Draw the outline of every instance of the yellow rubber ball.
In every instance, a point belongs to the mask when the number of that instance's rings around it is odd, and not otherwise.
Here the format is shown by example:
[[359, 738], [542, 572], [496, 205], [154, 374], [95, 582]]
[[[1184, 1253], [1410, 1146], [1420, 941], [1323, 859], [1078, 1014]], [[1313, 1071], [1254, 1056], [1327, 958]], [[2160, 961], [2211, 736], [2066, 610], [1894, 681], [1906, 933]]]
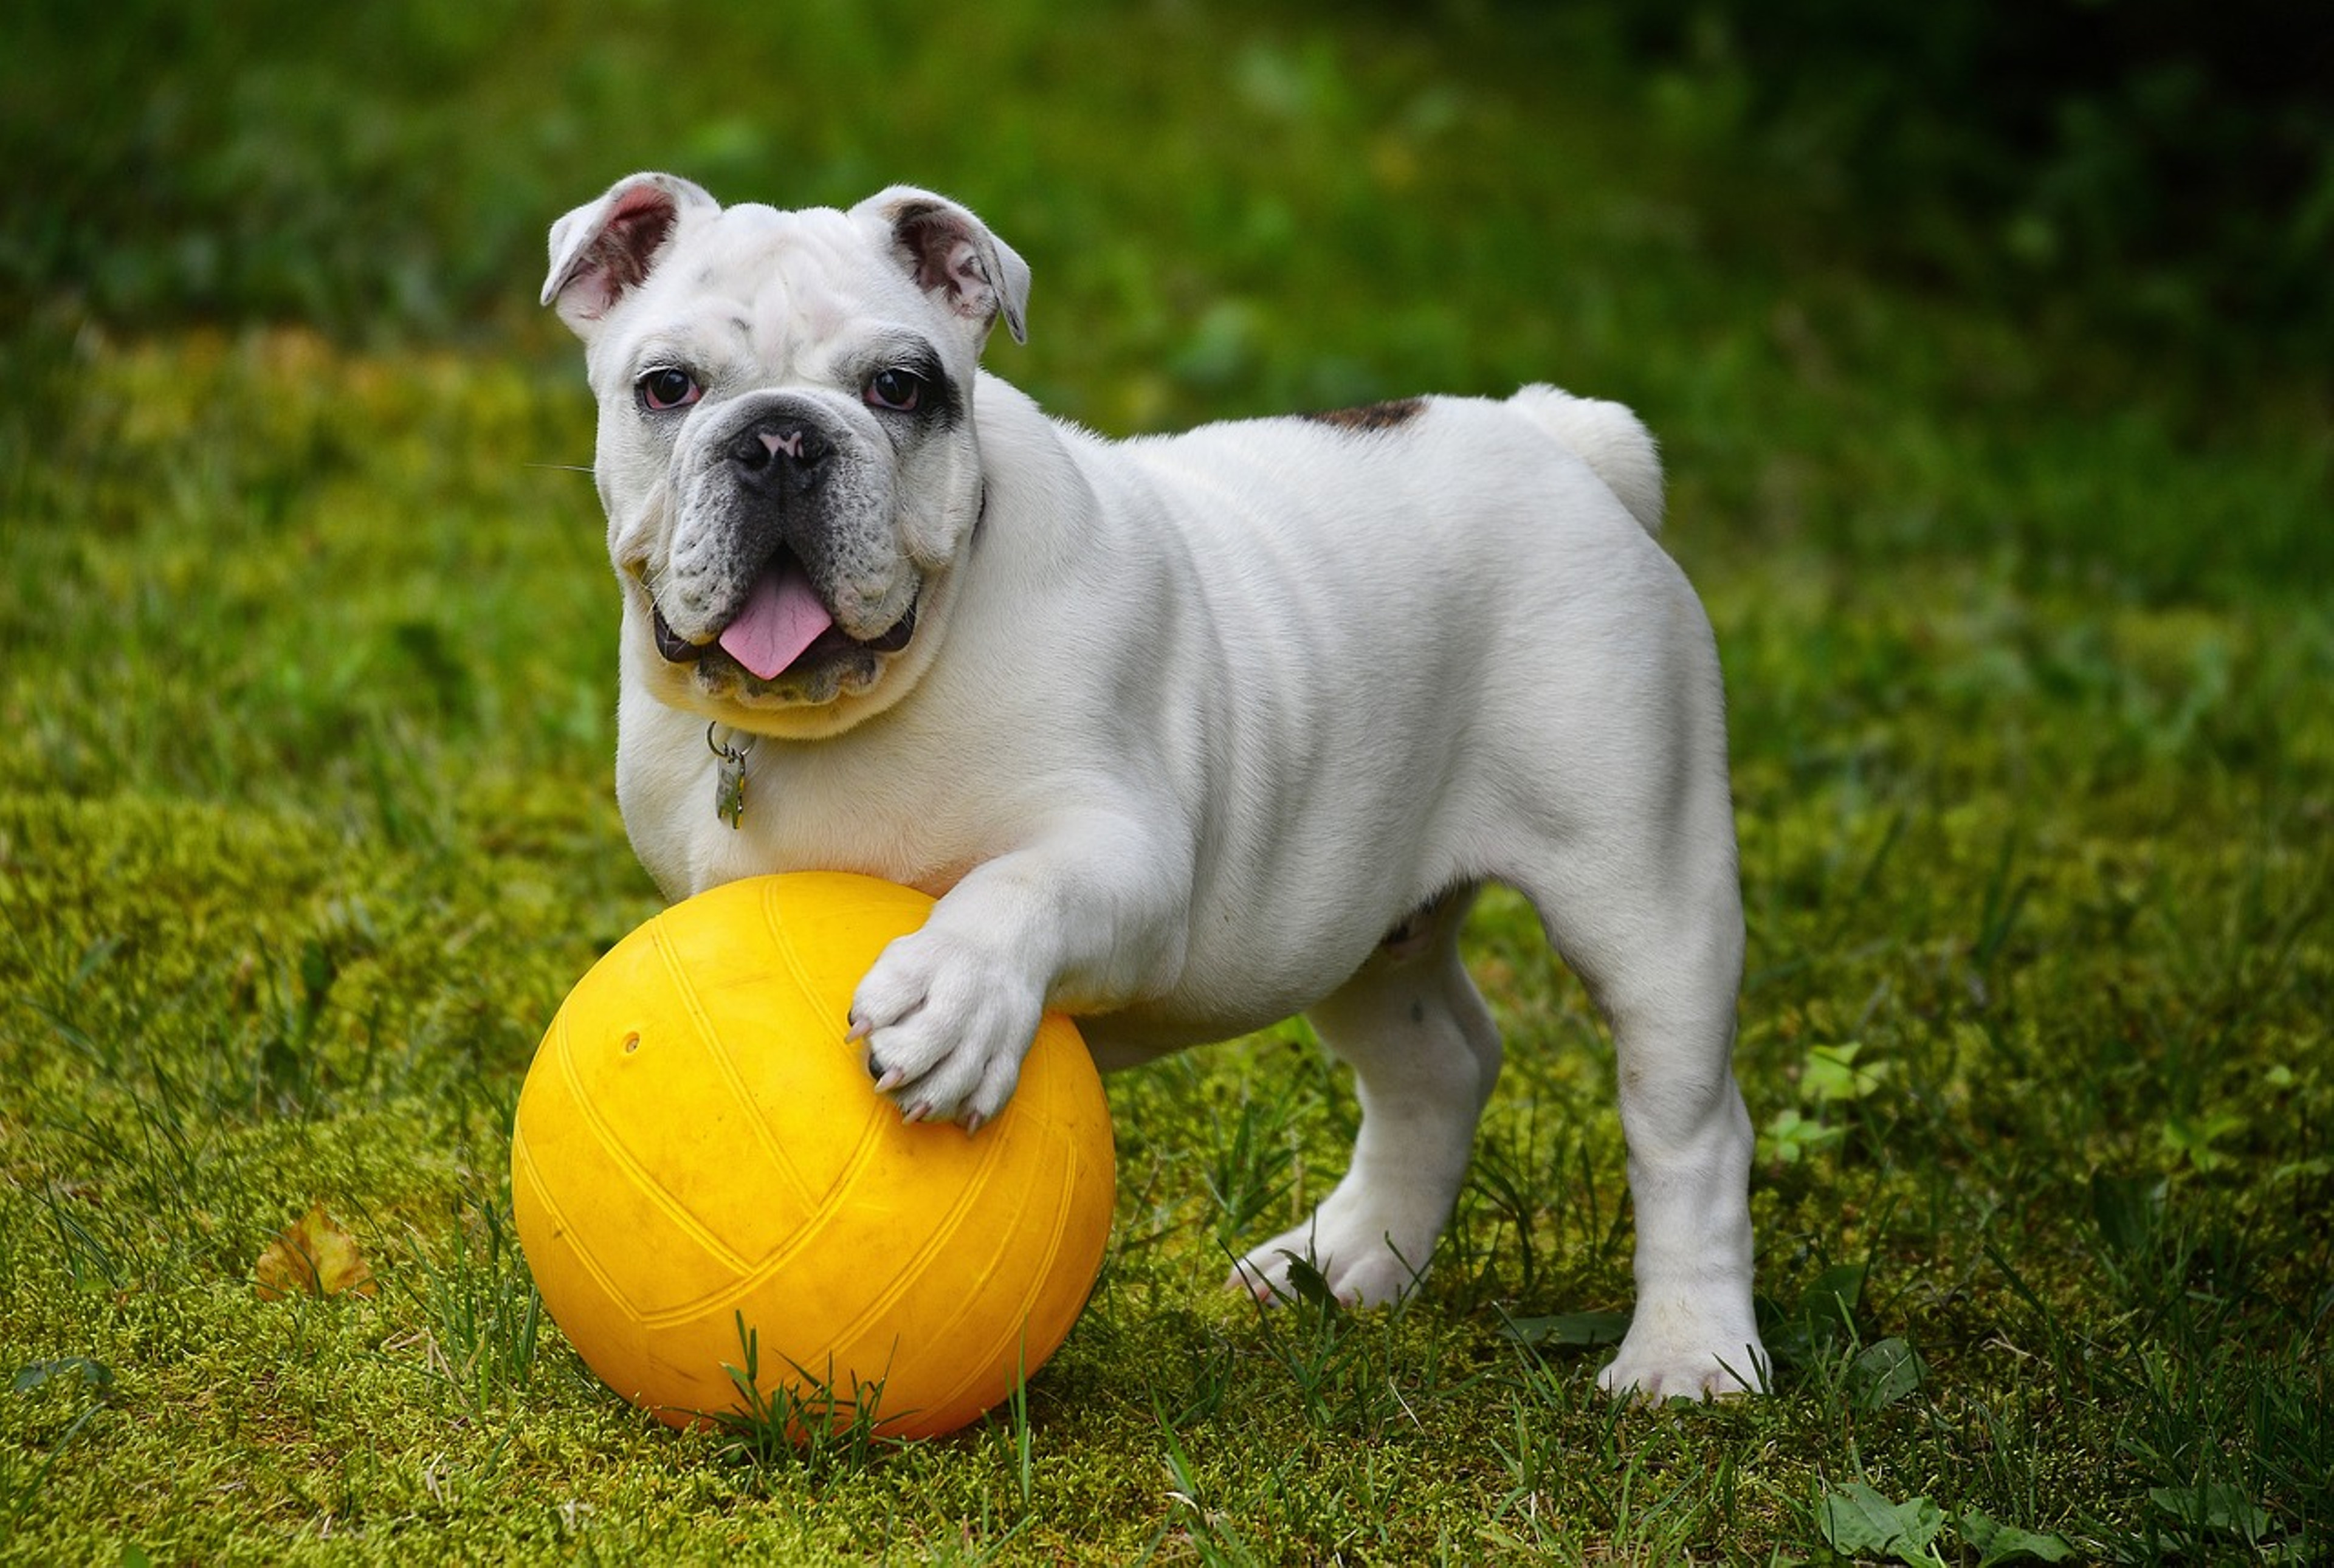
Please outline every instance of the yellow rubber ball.
[[[846, 1042], [851, 996], [886, 943], [921, 926], [932, 900], [911, 890], [855, 875], [791, 872], [733, 882], [670, 907], [622, 940], [574, 986], [533, 1060], [516, 1109], [512, 1153], [515, 1224], [545, 1307], [593, 1372], [622, 1395], [677, 1427], [744, 1409], [786, 1413], [798, 1438], [810, 1421], [870, 1420], [879, 1434], [907, 1438], [955, 1430], [1002, 1400], [1060, 1346], [1093, 1288], [1112, 1219], [1115, 1167], [1108, 1111], [1095, 1065], [1067, 1018], [1047, 1015], [1005, 1111], [973, 1136], [953, 1124], [910, 1124], [870, 1083], [862, 1048]], [[738, 1381], [751, 1367], [752, 1403]]]

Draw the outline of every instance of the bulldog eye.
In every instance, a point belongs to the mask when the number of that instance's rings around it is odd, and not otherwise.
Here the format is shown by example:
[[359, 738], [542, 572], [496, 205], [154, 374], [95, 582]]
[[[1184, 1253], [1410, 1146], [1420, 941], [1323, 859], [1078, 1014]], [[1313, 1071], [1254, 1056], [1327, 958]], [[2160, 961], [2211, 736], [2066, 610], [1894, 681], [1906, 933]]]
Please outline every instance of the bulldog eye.
[[653, 367], [643, 372], [636, 382], [636, 390], [642, 406], [651, 411], [662, 412], [687, 407], [699, 401], [702, 395], [702, 388], [688, 371], [676, 367]]
[[864, 399], [871, 406], [895, 411], [913, 411], [921, 405], [924, 389], [924, 380], [911, 371], [894, 368], [883, 370], [875, 374], [865, 389]]

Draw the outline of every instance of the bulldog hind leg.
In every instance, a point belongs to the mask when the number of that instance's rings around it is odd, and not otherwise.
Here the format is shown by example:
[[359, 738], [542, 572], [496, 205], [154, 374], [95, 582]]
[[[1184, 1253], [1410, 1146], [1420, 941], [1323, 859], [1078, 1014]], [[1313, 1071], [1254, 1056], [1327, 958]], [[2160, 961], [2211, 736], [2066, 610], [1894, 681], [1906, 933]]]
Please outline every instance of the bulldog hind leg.
[[1743, 946], [1739, 886], [1722, 777], [1699, 822], [1711, 831], [1618, 834], [1601, 855], [1574, 845], [1557, 873], [1519, 881], [1540, 912], [1552, 941], [1596, 1000], [1612, 1033], [1636, 1234], [1634, 1266], [1636, 1299], [1630, 1327], [1599, 1385], [1642, 1400], [1702, 1399], [1764, 1389], [1766, 1364], [1752, 1311], [1752, 1236], [1747, 1202], [1753, 1131], [1732, 1073], [1731, 1055]]
[[1465, 1178], [1477, 1122], [1500, 1068], [1501, 1044], [1490, 1014], [1460, 960], [1457, 936], [1475, 893], [1471, 887], [1449, 892], [1405, 922], [1352, 978], [1307, 1013], [1327, 1050], [1354, 1068], [1363, 1118], [1349, 1169], [1310, 1218], [1247, 1253], [1228, 1282], [1263, 1299], [1289, 1294], [1292, 1259], [1316, 1267], [1335, 1296], [1354, 1305], [1394, 1301], [1422, 1277]]

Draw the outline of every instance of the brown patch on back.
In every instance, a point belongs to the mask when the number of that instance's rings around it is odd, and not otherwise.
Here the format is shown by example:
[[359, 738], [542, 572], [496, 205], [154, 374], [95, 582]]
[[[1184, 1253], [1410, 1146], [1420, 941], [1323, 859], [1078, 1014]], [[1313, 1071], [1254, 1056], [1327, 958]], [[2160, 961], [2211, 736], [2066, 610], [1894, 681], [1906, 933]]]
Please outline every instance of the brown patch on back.
[[1408, 398], [1335, 410], [1310, 413], [1301, 416], [1311, 421], [1350, 431], [1376, 432], [1395, 428], [1408, 422], [1423, 410], [1425, 404], [1422, 398]]

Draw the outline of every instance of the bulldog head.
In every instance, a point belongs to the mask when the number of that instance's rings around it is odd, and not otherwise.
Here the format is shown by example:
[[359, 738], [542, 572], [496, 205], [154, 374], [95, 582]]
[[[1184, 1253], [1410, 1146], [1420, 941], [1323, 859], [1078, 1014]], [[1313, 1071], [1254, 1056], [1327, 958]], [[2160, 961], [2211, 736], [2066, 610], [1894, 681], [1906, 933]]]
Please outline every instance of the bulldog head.
[[583, 339], [600, 414], [594, 470], [625, 601], [627, 664], [664, 702], [755, 731], [805, 736], [834, 733], [887, 707], [914, 684], [945, 630], [953, 567], [968, 546], [982, 500], [972, 406], [978, 357], [997, 319], [1021, 341], [1030, 272], [966, 208], [926, 191], [895, 186], [848, 210], [783, 211], [755, 204], [723, 207], [697, 185], [667, 174], [631, 177], [554, 226], [544, 298]]

